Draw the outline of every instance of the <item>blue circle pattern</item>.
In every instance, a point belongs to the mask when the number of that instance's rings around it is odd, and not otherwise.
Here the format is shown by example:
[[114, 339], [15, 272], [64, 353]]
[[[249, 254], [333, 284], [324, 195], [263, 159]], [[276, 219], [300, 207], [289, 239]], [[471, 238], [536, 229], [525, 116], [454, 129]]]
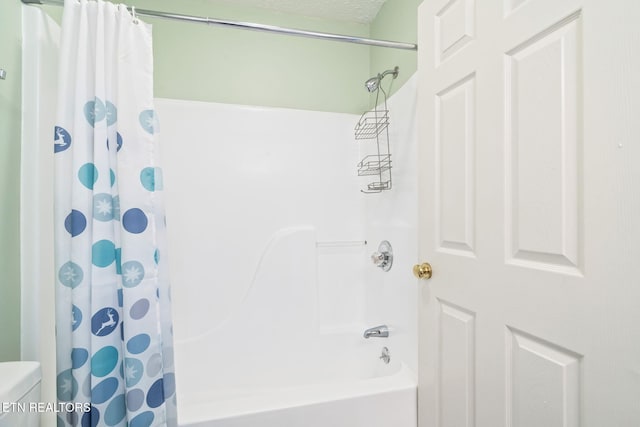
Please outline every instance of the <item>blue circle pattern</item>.
[[162, 354], [156, 353], [149, 358], [147, 363], [146, 372], [149, 377], [154, 377], [159, 374], [162, 369]]
[[[116, 136], [116, 150], [118, 153], [121, 149], [123, 144], [123, 139], [120, 133], [117, 133]], [[108, 138], [107, 140], [107, 148], [109, 151], [110, 147], [110, 142]]]
[[[57, 374], [57, 394], [60, 401], [91, 399], [91, 411], [83, 413], [73, 413], [57, 417], [58, 426], [79, 425], [83, 427], [112, 426], [126, 422], [129, 427], [147, 427], [159, 422], [155, 413], [175, 392], [175, 378], [171, 370], [172, 358], [164, 360], [156, 337], [156, 312], [152, 310], [151, 298], [158, 294], [159, 289], [128, 295], [126, 288], [136, 288], [145, 278], [145, 268], [156, 271], [159, 260], [159, 249], [155, 249], [150, 258], [139, 252], [142, 259], [122, 263], [122, 246], [127, 246], [127, 241], [113, 238], [119, 227], [109, 227], [115, 221], [120, 221], [122, 231], [134, 236], [156, 228], [149, 226], [151, 219], [158, 217], [134, 205], [121, 212], [118, 187], [123, 184], [114, 164], [106, 167], [100, 161], [101, 155], [96, 147], [79, 167], [74, 167], [79, 198], [73, 197], [71, 211], [64, 219], [64, 229], [82, 245], [88, 240], [91, 250], [90, 264], [85, 263], [82, 257], [63, 263], [58, 270], [58, 280], [61, 286], [74, 289], [80, 286], [90, 286], [96, 275], [112, 274], [113, 268], [122, 278], [114, 300], [96, 308], [79, 303], [71, 307], [71, 333], [90, 327], [92, 338], [90, 347], [77, 346], [70, 349], [69, 368]], [[118, 109], [112, 102], [96, 97], [84, 104], [83, 111], [86, 124], [95, 129], [113, 126], [118, 122]], [[137, 186], [147, 194], [163, 190], [162, 168], [153, 166], [140, 168]], [[64, 127], [56, 126], [54, 130], [54, 153], [84, 149], [77, 144], [72, 146], [73, 137]], [[148, 109], [138, 115], [138, 123], [144, 132], [153, 136], [159, 129], [155, 110]], [[142, 322], [151, 328], [136, 326], [137, 334], [125, 340], [125, 322]], [[112, 128], [108, 132], [116, 141], [116, 152], [127, 146], [120, 132]], [[84, 209], [76, 205], [88, 199], [90, 204]], [[111, 149], [108, 137], [105, 154]], [[82, 379], [81, 391], [76, 376]], [[128, 297], [134, 303], [125, 306]]]
[[98, 170], [93, 163], [87, 163], [79, 168], [78, 173], [78, 178], [82, 184], [84, 186], [88, 189], [93, 190], [94, 185], [98, 179]]
[[163, 183], [163, 176], [162, 169], [158, 167], [147, 167], [142, 170], [140, 176], [140, 180], [143, 187], [147, 190], [152, 192], [157, 191], [162, 191], [164, 186]]
[[115, 106], [109, 101], [106, 101], [106, 109], [105, 113], [107, 121], [107, 126], [111, 126], [116, 123], [117, 119], [117, 110]]
[[59, 270], [58, 274], [58, 278], [61, 284], [67, 287], [72, 288], [79, 286], [82, 282], [84, 276], [83, 271], [79, 265], [71, 261], [66, 262], [68, 263], [63, 264]]
[[66, 418], [67, 420], [70, 424], [75, 426], [77, 423], [78, 418], [78, 414], [74, 412], [69, 412], [68, 414], [67, 412]]
[[147, 313], [149, 309], [150, 304], [148, 299], [143, 298], [139, 300], [131, 306], [130, 311], [130, 317], [135, 320], [142, 319]]
[[154, 419], [154, 415], [151, 411], [147, 411], [138, 415], [131, 420], [128, 427], [150, 427], [152, 424]]
[[138, 354], [142, 353], [149, 347], [150, 343], [150, 336], [147, 334], [138, 334], [128, 340], [126, 347], [128, 351], [132, 354]]
[[82, 317], [82, 312], [77, 306], [73, 305], [72, 308], [71, 318], [72, 324], [72, 331], [74, 331], [81, 325], [83, 316]]
[[125, 358], [124, 365], [124, 373], [125, 381], [127, 388], [135, 386], [142, 379], [144, 371], [144, 367], [143, 363], [139, 360], [135, 358]]
[[114, 426], [121, 422], [125, 418], [126, 412], [126, 404], [125, 395], [121, 394], [112, 399], [105, 410], [104, 417], [105, 424], [108, 426]]
[[[85, 413], [82, 418], [81, 423], [81, 427], [97, 427], [99, 423], [100, 419], [100, 414], [97, 408], [92, 406], [90, 411]], [[73, 422], [72, 425], [76, 425]]]
[[113, 210], [113, 199], [111, 195], [106, 193], [96, 194], [93, 198], [93, 215], [94, 219], [104, 222], [110, 221], [114, 218]]
[[122, 282], [123, 286], [129, 288], [137, 286], [143, 280], [145, 273], [144, 267], [140, 262], [136, 261], [130, 261], [122, 264]]
[[74, 237], [78, 236], [86, 229], [87, 221], [85, 217], [80, 211], [73, 209], [70, 214], [66, 217], [65, 222], [65, 229]]
[[159, 406], [163, 403], [165, 399], [164, 392], [164, 382], [162, 378], [153, 383], [149, 390], [147, 394], [147, 405], [152, 408], [155, 408]]
[[116, 259], [116, 249], [114, 243], [109, 240], [101, 240], [93, 244], [92, 249], [92, 262], [95, 266], [104, 268], [112, 264]]
[[172, 397], [175, 392], [176, 386], [175, 379], [175, 375], [172, 373], [169, 373], [165, 374], [163, 379], [164, 385], [164, 392], [166, 396], [166, 398], [168, 398]]
[[126, 211], [122, 217], [122, 224], [125, 230], [131, 233], [135, 234], [139, 234], [145, 231], [148, 224], [148, 220], [146, 215], [141, 209], [137, 208], [133, 208]]
[[77, 393], [78, 389], [78, 385], [77, 380], [73, 377], [72, 369], [68, 369], [58, 374], [57, 379], [57, 396], [60, 401], [72, 401], [75, 397]]
[[113, 371], [117, 365], [119, 354], [117, 349], [112, 346], [106, 346], [97, 351], [93, 356], [91, 360], [91, 373], [97, 377], [104, 377]]
[[122, 265], [121, 261], [122, 253], [122, 249], [120, 248], [116, 248], [115, 251], [116, 272], [116, 274], [121, 275], [122, 273]]
[[73, 369], [77, 369], [83, 366], [89, 358], [89, 354], [87, 350], [83, 348], [74, 348], [71, 353], [72, 367]]
[[120, 197], [118, 196], [114, 196], [112, 200], [114, 212], [113, 211], [114, 219], [120, 221], [121, 217], [120, 216]]
[[84, 111], [85, 117], [88, 123], [93, 127], [94, 127], [96, 123], [101, 122], [106, 116], [106, 108], [104, 104], [97, 96], [94, 100], [87, 102], [84, 107]]
[[152, 135], [158, 131], [158, 123], [156, 115], [154, 110], [143, 110], [139, 115], [139, 121], [142, 128], [147, 132]]
[[141, 408], [145, 400], [145, 393], [140, 389], [133, 389], [128, 391], [126, 395], [127, 405], [128, 409], [135, 412]]
[[115, 330], [119, 323], [120, 317], [117, 309], [110, 307], [105, 307], [96, 312], [92, 317], [91, 328], [92, 333], [97, 336], [105, 336], [111, 334]]
[[55, 125], [54, 132], [54, 153], [62, 152], [70, 148], [72, 141], [71, 134], [63, 128]]
[[91, 391], [91, 398], [93, 403], [98, 404], [104, 403], [113, 397], [117, 390], [119, 386], [119, 382], [117, 378], [109, 377], [97, 384]]

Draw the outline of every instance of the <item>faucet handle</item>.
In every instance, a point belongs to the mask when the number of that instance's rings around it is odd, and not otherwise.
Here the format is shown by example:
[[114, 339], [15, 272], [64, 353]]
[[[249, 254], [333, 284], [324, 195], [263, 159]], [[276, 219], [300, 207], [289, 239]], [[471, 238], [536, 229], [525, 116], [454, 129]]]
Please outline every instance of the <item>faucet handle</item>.
[[377, 251], [371, 255], [371, 259], [376, 266], [383, 269], [385, 271], [389, 271], [391, 267], [393, 262], [393, 258], [392, 247], [388, 241], [382, 241], [379, 246]]
[[371, 259], [376, 266], [380, 266], [385, 263], [388, 259], [388, 255], [387, 254], [376, 251], [371, 255]]

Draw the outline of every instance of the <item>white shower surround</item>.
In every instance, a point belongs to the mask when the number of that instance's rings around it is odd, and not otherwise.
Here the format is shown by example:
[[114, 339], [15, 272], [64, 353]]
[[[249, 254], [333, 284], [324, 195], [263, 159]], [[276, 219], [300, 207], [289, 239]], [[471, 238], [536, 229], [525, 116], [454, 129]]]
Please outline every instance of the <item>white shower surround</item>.
[[[186, 425], [210, 426], [293, 425], [301, 406], [317, 414], [308, 417], [322, 425], [352, 427], [356, 419], [361, 426], [415, 426], [415, 401], [416, 339], [415, 282], [410, 273], [415, 251], [415, 183], [413, 118], [415, 78], [388, 101], [393, 123], [390, 136], [395, 153], [393, 191], [367, 196], [358, 191], [365, 182], [356, 177], [355, 165], [370, 142], [354, 142], [353, 131], [358, 115], [159, 99], [156, 105], [161, 119], [168, 204], [167, 216], [172, 254], [171, 261], [180, 419]], [[385, 274], [368, 260], [382, 238], [392, 241], [396, 255], [394, 269]], [[363, 329], [385, 323], [392, 329], [390, 339], [363, 339]], [[379, 358], [383, 346], [389, 347], [393, 362], [387, 366]], [[359, 402], [367, 407], [365, 422]], [[328, 409], [329, 401], [338, 405]]]
[[[179, 419], [182, 426], [295, 426], [315, 420], [321, 425], [414, 427], [417, 361], [417, 287], [410, 271], [416, 257], [416, 140], [414, 126], [416, 81], [414, 76], [390, 100], [394, 190], [375, 195], [362, 195], [358, 189], [367, 183], [356, 176], [356, 165], [365, 150], [352, 138], [357, 115], [158, 99], [167, 193], [178, 390]], [[53, 309], [51, 302], [50, 218], [52, 155], [46, 142], [51, 138], [53, 95], [57, 25], [38, 10], [26, 7], [30, 35], [25, 35], [24, 81], [40, 83], [25, 85], [22, 202], [23, 321], [22, 358], [43, 362], [43, 401], [55, 401], [55, 363], [51, 355]], [[392, 243], [396, 257], [388, 274], [370, 264], [369, 257], [383, 238]], [[391, 328], [389, 339], [362, 339], [363, 329], [385, 323]], [[393, 361], [385, 366], [378, 358], [383, 345], [389, 347]], [[45, 416], [43, 426], [52, 425]]]

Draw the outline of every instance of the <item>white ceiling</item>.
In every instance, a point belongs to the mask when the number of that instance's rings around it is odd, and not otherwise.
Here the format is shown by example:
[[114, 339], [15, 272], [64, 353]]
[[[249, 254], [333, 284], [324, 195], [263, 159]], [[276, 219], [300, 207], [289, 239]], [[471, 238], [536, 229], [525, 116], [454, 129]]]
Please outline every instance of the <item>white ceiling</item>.
[[230, 3], [256, 7], [294, 14], [336, 20], [363, 23], [370, 23], [376, 16], [381, 7], [386, 0], [223, 0]]

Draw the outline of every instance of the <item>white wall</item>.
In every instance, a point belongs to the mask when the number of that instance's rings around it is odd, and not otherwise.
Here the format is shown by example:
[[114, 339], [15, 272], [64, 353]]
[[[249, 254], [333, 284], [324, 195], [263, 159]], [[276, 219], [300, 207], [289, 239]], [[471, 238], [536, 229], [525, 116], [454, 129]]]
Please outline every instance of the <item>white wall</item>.
[[[358, 160], [358, 147], [352, 137], [355, 115], [158, 99], [156, 104], [161, 123], [167, 206], [177, 367], [186, 366], [177, 384], [199, 384], [196, 377], [209, 378], [218, 386], [310, 380], [312, 357], [322, 351], [318, 346], [322, 334], [334, 333], [345, 334], [354, 342], [360, 340], [365, 321], [364, 261], [367, 257], [364, 244], [363, 197], [359, 191], [355, 167]], [[193, 365], [210, 366], [205, 373], [186, 368]]]
[[[352, 131], [360, 116], [356, 115], [158, 99], [157, 106], [161, 120], [167, 202], [177, 363], [205, 364], [215, 358], [223, 364], [237, 362], [239, 370], [232, 367], [202, 375], [214, 375], [217, 383], [245, 381], [239, 376], [264, 377], [265, 365], [274, 376], [302, 375], [285, 355], [299, 355], [299, 347], [313, 348], [321, 335], [340, 335], [354, 345], [366, 345], [378, 351], [386, 344], [396, 359], [404, 361], [417, 372], [416, 284], [410, 271], [416, 257], [416, 168], [413, 162], [416, 146], [414, 126], [415, 77], [389, 101], [392, 119], [390, 134], [394, 164], [394, 189], [380, 194], [362, 194], [359, 190], [367, 184], [355, 173], [363, 142], [356, 142]], [[393, 269], [386, 274], [369, 262], [369, 257], [383, 238], [392, 242], [396, 255]], [[387, 323], [393, 331], [389, 340], [361, 338], [365, 328]], [[194, 377], [184, 383], [198, 383]]]
[[415, 121], [417, 86], [417, 76], [415, 73], [400, 90], [390, 98], [388, 104], [390, 121], [389, 130], [390, 149], [392, 156], [393, 189], [381, 193], [366, 195], [364, 207], [364, 217], [366, 221], [366, 233], [370, 251], [374, 251], [381, 240], [388, 240], [394, 249], [394, 262], [391, 270], [385, 273], [380, 269], [372, 267], [365, 270], [367, 321], [370, 326], [386, 323], [392, 330], [389, 341], [392, 357], [400, 357], [417, 374], [417, 318], [418, 284], [412, 273], [412, 266], [417, 263], [417, 166], [416, 162], [417, 140]]
[[[357, 147], [351, 138], [353, 115], [172, 100], [158, 100], [167, 195], [167, 218], [170, 236], [171, 272], [174, 284], [174, 307], [180, 321], [176, 323], [176, 334], [181, 338], [189, 338], [214, 329], [235, 311], [251, 286], [261, 258], [276, 234], [293, 227], [308, 226], [315, 228], [318, 242], [345, 241], [364, 241], [362, 198], [357, 187], [354, 165], [357, 161]], [[357, 313], [343, 313], [346, 321], [357, 319]], [[349, 287], [358, 287], [358, 283], [350, 283]]]

